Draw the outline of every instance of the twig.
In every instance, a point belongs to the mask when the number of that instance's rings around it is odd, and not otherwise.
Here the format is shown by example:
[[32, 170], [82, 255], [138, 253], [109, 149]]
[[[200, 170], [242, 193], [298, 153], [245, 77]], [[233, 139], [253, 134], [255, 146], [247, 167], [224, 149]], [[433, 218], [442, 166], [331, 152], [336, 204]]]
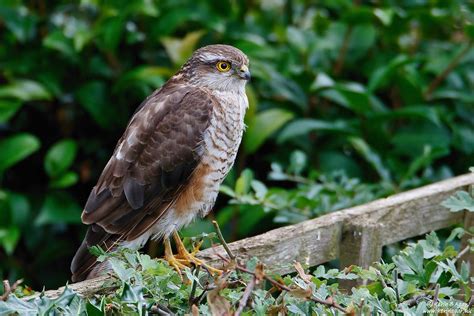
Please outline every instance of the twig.
[[238, 316], [240, 315], [247, 304], [249, 298], [255, 286], [256, 282], [256, 277], [254, 276], [247, 285], [243, 295], [240, 301], [239, 300], [239, 305], [237, 310], [234, 315], [234, 316]]
[[333, 69], [333, 74], [335, 75], [339, 75], [342, 70], [344, 65], [347, 52], [349, 45], [350, 39], [353, 29], [354, 28], [350, 25], [347, 29], [345, 33], [342, 45], [340, 49], [339, 54]]
[[434, 294], [433, 299], [432, 306], [435, 307], [437, 303], [439, 294], [440, 286], [440, 285], [438, 282], [436, 285]]
[[394, 286], [393, 287], [395, 291], [397, 300], [397, 304], [400, 304], [400, 297], [398, 289], [398, 270], [396, 269], [394, 269], [392, 273]]
[[410, 299], [405, 301], [406, 304], [410, 307], [414, 306], [414, 305], [418, 304], [418, 301], [425, 298], [428, 299], [432, 298], [431, 297], [430, 295], [424, 293], [422, 294], [417, 295]]
[[11, 293], [15, 291], [15, 290], [23, 281], [23, 279], [18, 279], [20, 280], [15, 281], [13, 285], [11, 287], [8, 280], [4, 280], [3, 283], [4, 288], [4, 292], [0, 297], [0, 301], [6, 301]]
[[456, 257], [455, 256], [454, 262], [456, 262], [468, 252], [469, 252], [470, 249], [470, 245], [467, 246], [460, 251]]
[[159, 315], [162, 316], [174, 316], [175, 314], [165, 306], [158, 304], [156, 304], [150, 308], [150, 312], [153, 314]]
[[[307, 298], [314, 302], [330, 307], [335, 308], [345, 313], [347, 313], [347, 311], [341, 306], [331, 299], [329, 300], [322, 300], [317, 298], [313, 296]], [[263, 277], [266, 281], [270, 282], [273, 286], [281, 290], [284, 290], [291, 293], [292, 289], [265, 275]], [[253, 272], [243, 267], [236, 263], [235, 268], [235, 269], [249, 274], [255, 276], [257, 275]], [[219, 254], [217, 254], [220, 258], [228, 263], [230, 261]]]
[[474, 294], [472, 294], [468, 304], [468, 308], [470, 308], [474, 306]]
[[469, 41], [469, 42], [466, 46], [448, 65], [430, 84], [424, 93], [425, 99], [430, 99], [431, 95], [441, 83], [449, 74], [459, 63], [464, 56], [468, 53], [471, 48], [473, 44], [473, 41]]
[[216, 229], [218, 237], [224, 248], [226, 252], [231, 259], [231, 260], [235, 260], [235, 256], [234, 255], [228, 246], [228, 245], [223, 236], [218, 223], [216, 222], [218, 221], [213, 220], [212, 222]]
[[[192, 307], [194, 305], [195, 301], [195, 297], [194, 297], [196, 292], [197, 286], [198, 281], [194, 280], [193, 281], [191, 292], [189, 297], [189, 301], [188, 302], [190, 307]], [[195, 270], [195, 275], [198, 279], [199, 277], [200, 267], [202, 266], [198, 265], [197, 266]]]
[[383, 278], [383, 276], [379, 270], [376, 270], [376, 273], [378, 277], [379, 277], [383, 287], [385, 288], [389, 287], [388, 286]]

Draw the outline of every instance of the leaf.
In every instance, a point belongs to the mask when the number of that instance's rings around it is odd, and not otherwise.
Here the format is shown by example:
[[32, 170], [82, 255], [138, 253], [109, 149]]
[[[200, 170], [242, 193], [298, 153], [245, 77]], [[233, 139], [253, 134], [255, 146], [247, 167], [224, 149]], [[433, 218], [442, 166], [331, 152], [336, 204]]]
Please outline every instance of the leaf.
[[395, 14], [395, 12], [393, 8], [375, 8], [374, 11], [374, 15], [381, 21], [384, 26], [388, 26], [392, 24], [393, 17]]
[[35, 81], [22, 79], [24, 80], [16, 80], [12, 81], [8, 84], [0, 87], [0, 98], [15, 98], [21, 101], [46, 100], [50, 100], [52, 97], [50, 93], [39, 83]]
[[7, 302], [0, 300], [0, 315], [14, 315], [18, 313], [20, 315], [37, 315], [38, 308], [36, 307], [34, 303], [23, 300], [18, 298], [14, 295], [10, 295]]
[[114, 52], [116, 51], [121, 39], [125, 25], [125, 20], [123, 16], [113, 16], [109, 17], [102, 21], [98, 28], [102, 39], [103, 40], [99, 42], [101, 46], [103, 46], [106, 50]]
[[405, 55], [399, 55], [387, 64], [380, 67], [375, 68], [370, 77], [368, 85], [368, 90], [372, 92], [376, 91], [380, 87], [382, 87], [387, 84], [394, 73], [397, 69], [405, 65], [414, 61], [414, 60]]
[[54, 178], [58, 176], [64, 172], [70, 167], [74, 160], [77, 152], [77, 144], [74, 140], [70, 139], [65, 139], [58, 142], [51, 146], [46, 154], [44, 162], [44, 167], [49, 176]]
[[327, 132], [340, 133], [355, 134], [357, 130], [355, 130], [350, 122], [343, 120], [330, 121], [326, 121], [314, 119], [298, 119], [291, 122], [284, 127], [278, 135], [277, 139], [278, 143], [282, 143], [290, 139], [300, 137], [309, 133], [313, 131], [320, 131]]
[[474, 24], [470, 23], [472, 24], [466, 24], [464, 28], [464, 31], [467, 36], [472, 40], [470, 41], [474, 40]]
[[264, 199], [268, 191], [268, 189], [265, 185], [265, 184], [257, 180], [252, 180], [251, 182], [251, 186], [255, 193], [255, 196], [259, 199]]
[[323, 90], [320, 94], [321, 96], [330, 100], [337, 104], [349, 109], [357, 113], [365, 116], [368, 114], [375, 112], [385, 112], [386, 108], [379, 102], [374, 102], [373, 98], [363, 85], [355, 82], [343, 83], [335, 84], [334, 88]]
[[25, 227], [30, 221], [29, 215], [31, 211], [31, 207], [28, 199], [26, 195], [12, 192], [8, 192], [8, 206], [9, 204], [11, 223], [18, 227]]
[[371, 24], [366, 23], [362, 24], [359, 24], [354, 27], [353, 28], [350, 39], [349, 44], [347, 56], [347, 60], [354, 61], [366, 55], [368, 50], [374, 45], [376, 37], [376, 32], [375, 27]]
[[20, 232], [19, 228], [16, 226], [12, 226], [5, 229], [0, 228], [0, 243], [7, 254], [8, 255], [12, 255], [20, 238], [21, 233]]
[[162, 39], [162, 42], [168, 54], [168, 55], [175, 65], [180, 65], [184, 63], [192, 54], [195, 49], [197, 44], [200, 39], [205, 33], [204, 31], [196, 31], [188, 33], [184, 38], [176, 38], [166, 37]]
[[63, 192], [59, 193], [54, 193], [48, 194], [45, 199], [38, 215], [35, 220], [35, 225], [39, 226], [49, 224], [53, 224], [60, 223], [64, 224], [71, 223], [80, 223], [81, 221], [80, 216], [82, 209], [72, 197], [67, 194]]
[[126, 285], [127, 283], [133, 275], [135, 271], [135, 270], [131, 268], [127, 268], [126, 264], [122, 261], [117, 258], [109, 258], [108, 261], [109, 262], [111, 267], [116, 274], [119, 279]]
[[168, 68], [149, 66], [139, 66], [129, 71], [120, 77], [114, 87], [114, 91], [119, 91], [132, 90], [143, 85], [148, 86], [154, 89], [158, 88], [165, 82], [163, 77], [171, 75]]
[[333, 87], [335, 84], [335, 82], [330, 76], [323, 72], [319, 72], [316, 77], [315, 81], [312, 84], [310, 88], [312, 91], [316, 91], [321, 89]]
[[250, 169], [247, 169], [243, 170], [239, 178], [237, 179], [235, 187], [235, 193], [238, 195], [243, 195], [248, 193], [250, 189], [251, 182], [253, 178], [253, 173]]
[[43, 45], [48, 48], [59, 52], [66, 57], [75, 61], [79, 60], [73, 45], [73, 41], [65, 36], [61, 31], [55, 31], [47, 35], [43, 40]]
[[207, 292], [207, 301], [211, 311], [212, 316], [213, 315], [228, 316], [232, 315], [230, 303], [222, 296], [219, 293], [220, 289], [219, 287]]
[[285, 110], [275, 108], [261, 112], [260, 112], [248, 122], [248, 128], [244, 136], [244, 147], [246, 152], [250, 154], [256, 152], [259, 147], [275, 132], [288, 121], [293, 118], [294, 114]]
[[301, 151], [297, 150], [290, 155], [290, 164], [288, 168], [288, 171], [294, 174], [300, 175], [306, 166], [307, 164], [307, 157], [305, 153]]
[[50, 187], [53, 188], [66, 188], [76, 184], [79, 179], [79, 178], [78, 174], [72, 171], [63, 174], [58, 177], [51, 180], [50, 183]]
[[386, 120], [391, 120], [400, 118], [415, 119], [425, 119], [437, 125], [441, 125], [440, 115], [437, 109], [428, 104], [423, 104], [419, 105], [414, 105], [408, 106], [387, 112], [370, 114], [370, 118]]
[[400, 154], [415, 158], [423, 154], [425, 150], [426, 146], [430, 146], [433, 153], [442, 153], [448, 151], [452, 140], [448, 129], [444, 126], [439, 126], [427, 121], [420, 121], [407, 124], [397, 130], [394, 136], [392, 136], [391, 141], [395, 147], [394, 149], [397, 154]]
[[391, 182], [391, 177], [389, 169], [386, 168], [382, 162], [382, 160], [378, 154], [374, 151], [370, 147], [363, 139], [354, 137], [352, 137], [348, 140], [359, 154], [364, 157], [367, 162], [376, 170], [382, 180], [389, 182]]
[[458, 227], [454, 229], [453, 229], [451, 233], [447, 239], [446, 238], [446, 243], [448, 243], [452, 241], [456, 238], [456, 239], [460, 239], [465, 233], [465, 229], [462, 227]]
[[114, 116], [111, 108], [107, 101], [107, 89], [105, 83], [101, 81], [92, 81], [87, 83], [82, 86], [77, 90], [76, 95], [78, 101], [84, 108], [94, 119], [101, 127], [106, 128], [110, 128], [114, 126], [115, 122]]
[[16, 7], [12, 8], [5, 6], [0, 6], [0, 19], [5, 24], [7, 28], [16, 38], [20, 43], [23, 43], [32, 38], [33, 38], [36, 33], [36, 26], [38, 18], [24, 5], [17, 5]]
[[19, 162], [38, 150], [40, 147], [40, 142], [37, 137], [30, 134], [25, 133], [21, 133], [9, 137], [0, 141], [0, 173], [4, 172], [5, 170]]
[[137, 303], [141, 301], [143, 288], [140, 286], [133, 286], [135, 287], [130, 286], [127, 282], [124, 282], [122, 293], [120, 298], [121, 302], [130, 303]]
[[448, 155], [450, 151], [448, 151], [443, 148], [437, 148], [433, 149], [428, 144], [424, 149], [422, 155], [416, 157], [410, 164], [406, 172], [401, 179], [407, 180], [413, 177], [417, 172], [423, 168], [427, 167], [432, 164], [435, 159]]
[[0, 123], [4, 123], [8, 121], [10, 118], [14, 116], [16, 112], [20, 109], [22, 104], [20, 101], [16, 100], [12, 100], [0, 99]]
[[465, 210], [467, 210], [470, 212], [474, 212], [474, 200], [467, 191], [458, 191], [452, 196], [451, 196], [447, 199], [441, 203], [441, 205], [447, 208], [452, 212], [457, 212]]

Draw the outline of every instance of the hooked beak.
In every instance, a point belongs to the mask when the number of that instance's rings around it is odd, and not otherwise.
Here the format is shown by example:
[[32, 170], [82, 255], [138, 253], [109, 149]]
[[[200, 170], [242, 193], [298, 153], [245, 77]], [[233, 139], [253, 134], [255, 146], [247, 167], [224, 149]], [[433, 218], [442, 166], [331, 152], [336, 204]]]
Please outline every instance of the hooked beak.
[[238, 72], [238, 76], [242, 79], [247, 81], [250, 80], [251, 76], [248, 66], [244, 65], [242, 65]]

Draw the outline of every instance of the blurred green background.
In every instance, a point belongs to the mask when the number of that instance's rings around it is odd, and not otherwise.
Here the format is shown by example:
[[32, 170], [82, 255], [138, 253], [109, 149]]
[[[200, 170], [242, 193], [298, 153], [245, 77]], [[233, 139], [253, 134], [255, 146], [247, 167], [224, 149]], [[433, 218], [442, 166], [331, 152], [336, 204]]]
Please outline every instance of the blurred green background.
[[[1, 0], [0, 9], [0, 276], [12, 280], [22, 277], [36, 289], [62, 285], [69, 277], [69, 263], [84, 234], [80, 219], [81, 209], [134, 110], [147, 95], [164, 83], [197, 48], [206, 44], [223, 43], [237, 46], [250, 57], [253, 80], [247, 90], [251, 105], [246, 118], [248, 127], [233, 171], [227, 179], [212, 216], [217, 218], [229, 241], [260, 233], [281, 225], [298, 222], [321, 214], [466, 172], [474, 163], [474, 51], [471, 47], [474, 34], [472, 2], [449, 0], [352, 1], [346, 0], [277, 0], [193, 1], [171, 0], [65, 1], [41, 0], [27, 1]], [[192, 235], [213, 231], [208, 219], [190, 226], [183, 234]]]

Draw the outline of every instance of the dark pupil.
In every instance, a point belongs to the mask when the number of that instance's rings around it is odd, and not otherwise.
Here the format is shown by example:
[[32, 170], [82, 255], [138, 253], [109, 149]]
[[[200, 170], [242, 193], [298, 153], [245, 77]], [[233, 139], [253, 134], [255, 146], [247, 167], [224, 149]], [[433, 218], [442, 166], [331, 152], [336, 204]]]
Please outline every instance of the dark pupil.
[[221, 63], [221, 68], [223, 69], [227, 69], [228, 65], [227, 63]]

